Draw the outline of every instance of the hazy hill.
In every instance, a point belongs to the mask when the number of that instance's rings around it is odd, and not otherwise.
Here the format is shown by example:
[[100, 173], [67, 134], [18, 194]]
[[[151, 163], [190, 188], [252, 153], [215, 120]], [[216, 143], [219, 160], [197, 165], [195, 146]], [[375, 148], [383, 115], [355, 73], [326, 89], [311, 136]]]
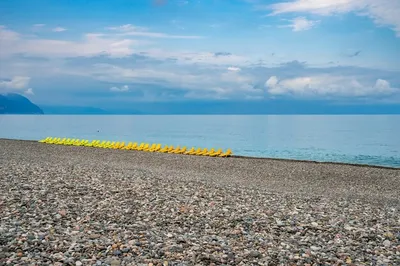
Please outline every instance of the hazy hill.
[[36, 105], [31, 102], [30, 100], [23, 96], [19, 94], [11, 93], [7, 93], [9, 94], [0, 94], [0, 114], [42, 114], [44, 113], [42, 109]]

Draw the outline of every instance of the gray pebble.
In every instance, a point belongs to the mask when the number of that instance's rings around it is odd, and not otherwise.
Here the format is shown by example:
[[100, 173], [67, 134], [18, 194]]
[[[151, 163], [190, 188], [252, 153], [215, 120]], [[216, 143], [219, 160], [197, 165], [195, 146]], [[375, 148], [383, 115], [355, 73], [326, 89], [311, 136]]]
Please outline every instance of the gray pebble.
[[383, 240], [383, 245], [386, 247], [390, 247], [391, 246], [391, 242], [389, 240], [385, 240], [384, 242]]
[[112, 260], [110, 263], [111, 266], [118, 266], [122, 263], [118, 260]]
[[9, 265], [19, 264], [36, 265], [150, 265], [250, 265], [337, 265], [351, 262], [355, 265], [395, 265], [399, 249], [398, 215], [400, 178], [400, 171], [378, 168], [272, 160], [203, 157], [90, 148], [86, 147], [64, 146], [4, 140], [0, 140], [0, 205], [2, 209], [0, 228], [0, 259], [9, 260]]

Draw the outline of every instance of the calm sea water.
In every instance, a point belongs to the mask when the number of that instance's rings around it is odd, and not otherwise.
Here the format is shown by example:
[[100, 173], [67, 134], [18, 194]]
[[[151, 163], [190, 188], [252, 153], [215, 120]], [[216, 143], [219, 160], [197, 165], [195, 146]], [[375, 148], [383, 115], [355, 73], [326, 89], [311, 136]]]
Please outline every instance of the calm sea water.
[[400, 116], [396, 115], [384, 116], [353, 116], [294, 115], [226, 116], [210, 115], [184, 116], [71, 116], [0, 115], [0, 138], [5, 138], [31, 140], [37, 140], [50, 136], [119, 141], [153, 142], [171, 145], [178, 145], [223, 148], [231, 148], [236, 155], [327, 161], [354, 163], [400, 167]]

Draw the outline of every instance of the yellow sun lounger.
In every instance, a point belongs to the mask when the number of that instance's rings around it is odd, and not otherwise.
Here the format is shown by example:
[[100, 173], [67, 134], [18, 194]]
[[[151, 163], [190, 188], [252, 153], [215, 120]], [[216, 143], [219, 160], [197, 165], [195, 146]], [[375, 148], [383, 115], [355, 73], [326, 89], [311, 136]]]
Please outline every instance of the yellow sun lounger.
[[132, 146], [128, 149], [133, 150], [134, 150], [138, 148], [138, 143], [136, 142], [134, 142]]
[[92, 141], [85, 144], [84, 146], [89, 147], [93, 147], [93, 146], [96, 142], [96, 140], [92, 140]]
[[214, 157], [219, 155], [222, 154], [222, 149], [218, 149], [217, 151], [211, 154], [209, 154], [209, 156]]
[[161, 152], [168, 153], [176, 148], [172, 147], [174, 146], [172, 145], [170, 146], [166, 149]]
[[[176, 148], [175, 148], [172, 146], [170, 146], [169, 150], [168, 148], [168, 153], [170, 153], [176, 149]], [[178, 144], [177, 149], [179, 147], [180, 147]]]
[[169, 147], [168, 145], [165, 145], [164, 148], [161, 149], [157, 152], [163, 152], [163, 153], [168, 151]]
[[127, 150], [128, 150], [132, 147], [133, 143], [131, 142], [130, 142], [124, 147], [120, 149]]
[[149, 150], [151, 152], [156, 152], [160, 150], [161, 148], [161, 144], [157, 144], [154, 148]]
[[192, 151], [194, 152], [186, 153], [189, 155], [196, 155], [196, 154], [201, 152], [203, 150], [201, 148], [197, 148], [199, 149]]
[[113, 148], [116, 143], [114, 140], [113, 142], [111, 142], [110, 146], [109, 144], [107, 148]]
[[105, 144], [106, 146], [106, 141], [104, 140], [100, 142], [101, 141], [99, 141], [96, 146], [98, 148], [104, 148]]
[[204, 148], [202, 151], [194, 153], [196, 154], [194, 155], [202, 155], [207, 153], [208, 152], [207, 148]]
[[105, 142], [105, 144], [101, 147], [104, 148], [109, 148], [107, 147], [111, 146], [111, 142], [109, 141]]
[[149, 147], [148, 145], [147, 147], [142, 150], [144, 151], [149, 151], [155, 148], [156, 146], [156, 144], [154, 143]]
[[215, 148], [211, 148], [209, 151], [207, 148], [198, 148], [192, 147], [188, 151], [186, 146], [181, 147], [179, 144], [176, 148], [172, 145], [165, 145], [162, 149], [162, 145], [159, 143], [140, 143], [140, 145], [136, 142], [129, 142], [126, 146], [124, 142], [92, 140], [91, 141], [84, 139], [58, 138], [54, 137], [47, 137], [37, 142], [44, 143], [60, 145], [65, 145], [84, 146], [88, 147], [109, 148], [113, 149], [134, 150], [154, 152], [158, 152], [178, 154], [193, 155], [216, 157], [229, 157], [233, 155], [232, 150], [228, 149], [224, 153], [222, 149], [215, 150]]
[[137, 149], [139, 151], [143, 151], [143, 150], [148, 148], [149, 147], [149, 143], [147, 143], [145, 144]]
[[139, 146], [135, 148], [135, 150], [139, 150], [143, 149], [143, 148], [145, 145], [146, 144], [142, 142]]
[[186, 152], [187, 148], [185, 145], [184, 147], [179, 150], [177, 150], [173, 153], [179, 154], [182, 154]]
[[117, 149], [118, 146], [119, 148], [120, 142], [115, 142], [112, 146], [111, 148], [113, 149]]
[[[99, 140], [98, 139], [93, 147], [101, 147], [101, 141]], [[103, 142], [104, 142], [104, 141], [103, 140]]]
[[207, 153], [201, 154], [204, 156], [208, 156], [214, 153], [215, 151], [215, 149], [214, 148], [210, 149]]
[[232, 153], [231, 149], [227, 149], [227, 151], [226, 152], [219, 155], [219, 157], [228, 157], [232, 155]]
[[175, 152], [180, 150], [180, 146], [179, 145], [174, 149], [170, 149], [169, 148], [168, 153], [175, 153]]
[[45, 143], [51, 139], [50, 137], [45, 137], [47, 138], [37, 141], [41, 143]]
[[183, 153], [184, 154], [188, 155], [189, 154], [193, 152], [195, 152], [195, 147], [192, 147], [190, 150]]

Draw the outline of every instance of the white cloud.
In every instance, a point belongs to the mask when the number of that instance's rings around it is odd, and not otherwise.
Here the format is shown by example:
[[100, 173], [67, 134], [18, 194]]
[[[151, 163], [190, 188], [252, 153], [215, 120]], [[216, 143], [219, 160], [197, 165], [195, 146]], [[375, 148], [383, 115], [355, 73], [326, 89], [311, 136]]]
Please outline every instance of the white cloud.
[[92, 56], [101, 54], [105, 54], [118, 57], [130, 55], [134, 52], [133, 45], [139, 45], [140, 42], [132, 39], [106, 37], [102, 34], [85, 34], [82, 41], [71, 41], [48, 39], [30, 38], [26, 36], [23, 36], [16, 32], [9, 30], [2, 26], [0, 26], [0, 56], [10, 56], [14, 54], [21, 54], [21, 53], [33, 56], [54, 57], [85, 56]]
[[129, 87], [128, 85], [124, 85], [121, 87], [115, 87], [115, 86], [110, 88], [110, 91], [115, 92], [127, 92], [129, 91]]
[[[5, 44], [12, 41], [15, 41], [20, 39], [20, 34], [19, 34], [16, 32], [10, 30], [5, 27], [6, 26], [0, 25], [0, 48], [4, 45]], [[0, 49], [0, 53], [1, 53], [1, 49]]]
[[[153, 67], [139, 66], [129, 68], [125, 68], [109, 64], [95, 64], [90, 69], [82, 68], [76, 68], [68, 74], [86, 76], [102, 82], [120, 83], [131, 84], [142, 84], [139, 88], [144, 86], [148, 91], [153, 89], [157, 91], [161, 88], [166, 91], [171, 90], [175, 91], [178, 90], [185, 91], [187, 95], [184, 97], [198, 98], [207, 95], [213, 95], [213, 98], [229, 97], [245, 93], [251, 95], [262, 95], [263, 89], [255, 89], [251, 84], [252, 80], [251, 76], [242, 75], [237, 72], [226, 72], [226, 68], [222, 67], [213, 69], [204, 69], [199, 67], [182, 65], [152, 66]], [[116, 87], [111, 89], [113, 91], [121, 91]]]
[[34, 95], [33, 89], [32, 88], [28, 88], [24, 93], [28, 95]]
[[[146, 36], [148, 37], [185, 38], [194, 38], [197, 36], [174, 36], [162, 33], [129, 31], [133, 26], [122, 26], [124, 33], [115, 33], [111, 34], [99, 33], [88, 33], [83, 35], [83, 40], [76, 41], [72, 41], [53, 39], [43, 39], [30, 36], [25, 36], [0, 25], [0, 56], [11, 56], [15, 54], [24, 54], [33, 56], [54, 57], [89, 56], [93, 56], [101, 54], [105, 54], [114, 57], [122, 57], [131, 55], [135, 52], [138, 52], [135, 48], [145, 44], [149, 44], [149, 41], [132, 39], [128, 35]], [[192, 60], [197, 61], [206, 61], [215, 56], [213, 53], [171, 53], [155, 49], [140, 50], [148, 55], [155, 58], [165, 58], [178, 57], [182, 59], [181, 61], [188, 61]], [[212, 60], [221, 62], [224, 61], [231, 64], [236, 62], [238, 56], [221, 56]]]
[[184, 39], [198, 39], [203, 38], [202, 36], [190, 35], [172, 35], [164, 33], [156, 32], [149, 31], [149, 29], [144, 27], [136, 26], [135, 26], [131, 24], [125, 24], [125, 25], [113, 27], [107, 27], [105, 28], [109, 30], [118, 32], [117, 35], [124, 36], [139, 36], [153, 38], [163, 38]]
[[47, 24], [34, 24], [33, 27], [43, 27]]
[[164, 33], [155, 32], [139, 31], [131, 31], [129, 32], [125, 32], [120, 34], [120, 35], [125, 36], [138, 36], [156, 38], [162, 38], [181, 39], [200, 39], [205, 37], [193, 35], [172, 35]]
[[312, 28], [317, 24], [319, 23], [319, 21], [313, 20], [308, 20], [307, 18], [303, 17], [297, 17], [292, 20], [289, 21], [292, 22], [288, 25], [280, 26], [283, 27], [290, 27], [295, 32], [308, 30]]
[[384, 93], [396, 90], [398, 89], [393, 89], [388, 81], [381, 79], [377, 79], [374, 88], [378, 93]]
[[66, 28], [60, 27], [55, 27], [57, 28], [53, 28], [52, 31], [55, 32], [62, 32], [68, 30]]
[[15, 76], [10, 79], [8, 79], [0, 80], [0, 92], [23, 92], [29, 94], [33, 94], [33, 92], [32, 88], [25, 89], [28, 87], [28, 86], [31, 79], [30, 77], [24, 76]]
[[278, 82], [278, 78], [276, 76], [272, 76], [266, 81], [265, 86], [269, 88], [273, 88], [276, 87], [276, 86]]
[[367, 84], [366, 82], [362, 83], [354, 77], [342, 76], [318, 75], [320, 76], [303, 76], [294, 78], [279, 80], [276, 76], [272, 76], [265, 82], [265, 86], [267, 89], [269, 94], [276, 95], [284, 95], [288, 94], [302, 96], [357, 96], [389, 95], [400, 92], [399, 89], [391, 87], [388, 81], [381, 79], [376, 80], [375, 84]]
[[187, 52], [183, 51], [181, 52], [177, 52], [167, 51], [159, 49], [148, 49], [144, 51], [144, 55], [161, 60], [174, 58], [179, 64], [188, 64], [217, 65], [221, 66], [222, 65], [226, 66], [237, 65], [244, 65], [249, 59], [245, 57], [240, 55], [229, 54], [222, 56], [216, 56], [215, 53], [207, 52]]
[[241, 71], [241, 68], [237, 67], [228, 67], [229, 72], [230, 71], [237, 72]]
[[[110, 29], [107, 33], [86, 33], [81, 40], [68, 41], [57, 39], [42, 39], [22, 34], [0, 26], [0, 55], [6, 56], [7, 67], [1, 74], [6, 77], [17, 76], [13, 83], [18, 83], [18, 77], [32, 77], [37, 81], [39, 76], [44, 85], [51, 78], [65, 75], [76, 84], [81, 81], [96, 84], [107, 82], [107, 84], [127, 84], [103, 89], [118, 92], [138, 90], [153, 92], [156, 98], [160, 95], [159, 91], [164, 91], [168, 94], [189, 97], [257, 99], [265, 96], [264, 83], [271, 95], [289, 94], [326, 96], [335, 95], [355, 96], [362, 95], [389, 95], [400, 87], [399, 74], [386, 72], [382, 75], [372, 70], [357, 68], [314, 68], [300, 63], [266, 67], [266, 64], [249, 66], [252, 58], [230, 53], [224, 50], [216, 52], [193, 52], [186, 50], [175, 51], [158, 49], [142, 46], [143, 42], [128, 37], [125, 33], [140, 32], [153, 33], [146, 29], [128, 24]], [[306, 23], [296, 23], [301, 26], [290, 26], [295, 30], [307, 28], [314, 22], [306, 19]], [[9, 84], [12, 80], [1, 82], [3, 89]], [[29, 93], [28, 84], [19, 90]], [[271, 77], [266, 82], [264, 77]], [[67, 89], [75, 90], [72, 86]], [[38, 87], [34, 87], [37, 94]], [[121, 97], [127, 96], [121, 93]], [[96, 57], [98, 55], [109, 55]]]
[[228, 99], [231, 92], [229, 89], [220, 87], [214, 87], [210, 89], [205, 91], [191, 90], [184, 94], [185, 99], [186, 98], [193, 99]]
[[124, 25], [112, 27], [106, 27], [106, 29], [116, 31], [122, 32], [137, 31], [145, 31], [149, 30], [145, 27], [135, 26], [131, 24], [126, 24]]
[[294, 1], [277, 3], [262, 7], [265, 9], [271, 9], [273, 15], [288, 13], [308, 13], [327, 16], [352, 12], [360, 16], [366, 16], [372, 19], [378, 26], [389, 26], [395, 31], [398, 37], [400, 37], [400, 12], [400, 1], [396, 0], [378, 0], [380, 1], [372, 0], [296, 0]]
[[8, 89], [21, 89], [26, 88], [29, 83], [31, 78], [30, 77], [20, 76], [15, 76], [10, 80], [6, 80], [0, 81], [0, 87]]

